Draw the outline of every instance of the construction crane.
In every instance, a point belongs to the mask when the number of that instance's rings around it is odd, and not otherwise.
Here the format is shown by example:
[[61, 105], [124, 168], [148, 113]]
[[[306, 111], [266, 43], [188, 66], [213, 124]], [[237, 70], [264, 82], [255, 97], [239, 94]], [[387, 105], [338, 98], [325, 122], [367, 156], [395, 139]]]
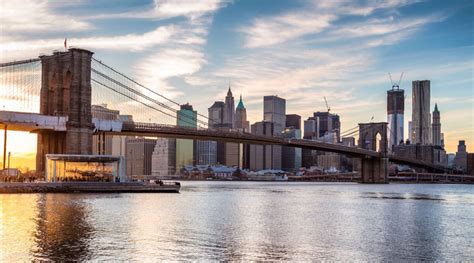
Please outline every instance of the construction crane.
[[400, 85], [404, 72], [401, 73], [400, 77], [398, 82], [393, 82], [392, 77], [390, 71], [389, 74], [388, 72], [389, 76], [392, 86], [392, 90], [396, 87], [398, 90], [400, 87]]
[[326, 97], [324, 96], [325, 103], [327, 108], [327, 112], [329, 113], [330, 112], [330, 108], [327, 101]]

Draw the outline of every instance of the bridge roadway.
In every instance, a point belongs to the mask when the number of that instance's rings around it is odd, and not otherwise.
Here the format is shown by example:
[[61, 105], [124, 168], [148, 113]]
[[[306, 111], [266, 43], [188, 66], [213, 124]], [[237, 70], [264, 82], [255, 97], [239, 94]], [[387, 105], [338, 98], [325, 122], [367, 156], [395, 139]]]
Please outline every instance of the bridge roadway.
[[[278, 145], [330, 152], [338, 153], [357, 158], [382, 158], [381, 153], [374, 151], [356, 147], [352, 147], [310, 140], [275, 137], [266, 136], [236, 131], [227, 131], [211, 129], [185, 127], [170, 125], [149, 123], [129, 122], [124, 122], [113, 120], [108, 120], [92, 119], [95, 127], [94, 132], [115, 135], [146, 136], [152, 137], [152, 136], [176, 138], [221, 141], [227, 142], [257, 144], [264, 145]], [[31, 113], [4, 111], [0, 111], [0, 127], [8, 126], [8, 130], [35, 132], [42, 130], [67, 131], [66, 124], [69, 117], [61, 116], [48, 116], [35, 113]], [[444, 171], [445, 167], [422, 161], [405, 158], [399, 156], [389, 155], [388, 158], [390, 162], [409, 165], [424, 168], [428, 168], [438, 171]]]

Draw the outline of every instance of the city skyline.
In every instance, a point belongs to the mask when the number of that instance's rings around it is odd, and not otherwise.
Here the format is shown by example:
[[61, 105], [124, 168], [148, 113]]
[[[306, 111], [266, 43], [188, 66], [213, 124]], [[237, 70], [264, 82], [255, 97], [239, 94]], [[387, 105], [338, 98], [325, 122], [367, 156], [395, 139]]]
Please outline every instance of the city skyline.
[[[106, 60], [116, 68], [133, 75], [138, 72], [139, 81], [182, 102], [190, 101], [199, 113], [205, 113], [211, 102], [225, 97], [230, 79], [235, 96], [243, 95], [250, 124], [260, 121], [263, 114], [262, 97], [266, 95], [277, 95], [287, 100], [287, 112], [301, 115], [305, 119], [314, 112], [325, 111], [323, 96], [327, 97], [333, 111], [341, 116], [342, 130], [348, 129], [360, 122], [367, 122], [374, 114], [374, 121], [386, 121], [385, 100], [386, 91], [391, 85], [387, 72], [405, 72], [401, 85], [407, 95], [411, 93], [411, 80], [431, 79], [431, 105], [438, 103], [441, 109], [442, 127], [448, 152], [455, 152], [459, 140], [465, 140], [468, 147], [472, 147], [474, 130], [472, 121], [473, 117], [472, 40], [473, 31], [468, 11], [473, 4], [467, 1], [448, 3], [437, 1], [393, 1], [380, 4], [370, 2], [345, 4], [321, 1], [317, 4], [304, 1], [284, 2], [273, 5], [245, 1], [203, 2], [190, 5], [185, 2], [141, 2], [135, 5], [120, 3], [104, 12], [103, 2], [79, 1], [65, 4], [35, 3], [26, 1], [20, 8], [26, 21], [19, 22], [17, 16], [0, 15], [1, 23], [9, 29], [3, 31], [0, 39], [2, 60], [23, 59], [63, 48], [64, 36], [68, 45], [94, 49], [96, 58]], [[405, 127], [411, 118], [411, 99], [408, 95], [405, 102]], [[16, 149], [28, 149], [27, 140], [17, 139]], [[21, 11], [8, 3], [3, 4], [14, 13]], [[36, 15], [43, 15], [42, 23], [36, 23]], [[238, 20], [234, 13], [241, 14], [245, 19]]]

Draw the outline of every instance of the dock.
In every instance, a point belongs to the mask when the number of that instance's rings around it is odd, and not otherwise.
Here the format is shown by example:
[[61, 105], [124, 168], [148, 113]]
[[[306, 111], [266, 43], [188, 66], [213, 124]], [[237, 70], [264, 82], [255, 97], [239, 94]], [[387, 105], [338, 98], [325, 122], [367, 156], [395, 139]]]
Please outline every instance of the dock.
[[179, 193], [180, 189], [180, 182], [163, 182], [162, 184], [154, 183], [132, 182], [123, 182], [119, 183], [111, 182], [37, 182], [31, 183], [0, 183], [0, 194], [3, 193]]

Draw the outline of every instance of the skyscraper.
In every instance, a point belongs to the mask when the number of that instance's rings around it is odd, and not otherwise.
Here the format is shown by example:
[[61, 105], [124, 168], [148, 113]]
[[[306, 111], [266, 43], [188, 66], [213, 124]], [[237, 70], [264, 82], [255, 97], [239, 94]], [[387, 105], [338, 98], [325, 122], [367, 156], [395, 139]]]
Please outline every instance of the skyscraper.
[[[286, 171], [295, 172], [301, 167], [302, 161], [302, 150], [301, 148], [282, 146], [282, 169]], [[286, 117], [286, 128], [282, 131], [282, 136], [286, 138], [290, 138], [301, 139], [301, 116], [296, 114], [287, 114]]]
[[209, 109], [208, 107], [208, 114], [209, 122], [208, 126], [212, 128], [219, 128], [224, 122], [224, 102], [220, 101], [216, 101]]
[[286, 100], [277, 96], [264, 96], [264, 121], [274, 123], [274, 127], [273, 130], [275, 135], [281, 133], [285, 127], [286, 123]]
[[247, 121], [247, 116], [246, 109], [244, 105], [242, 100], [242, 96], [240, 96], [240, 99], [236, 109], [235, 119], [235, 123], [234, 128], [239, 129], [246, 131], [249, 131], [249, 121]]
[[[330, 143], [336, 143], [340, 141], [340, 120], [339, 115], [326, 112], [314, 112], [313, 115], [304, 121], [304, 134], [303, 138], [310, 140], [319, 140]], [[323, 153], [317, 151], [306, 149], [302, 149], [302, 166], [309, 168], [317, 163], [318, 155], [323, 154]]]
[[[235, 124], [234, 128], [241, 131], [250, 132], [250, 127], [248, 119], [247, 121], [247, 116], [246, 109], [243, 103], [242, 96], [240, 96], [240, 99], [236, 109], [235, 120]], [[239, 167], [248, 167], [249, 163], [249, 145], [247, 144], [239, 144], [239, 152], [241, 156], [239, 156]]]
[[417, 144], [432, 144], [431, 135], [432, 137], [431, 131], [430, 96], [430, 80], [418, 80], [412, 82], [412, 139], [413, 139], [412, 143]]
[[435, 106], [432, 117], [433, 118], [432, 127], [432, 133], [433, 145], [438, 146], [443, 146], [441, 131], [440, 114], [436, 103]]
[[467, 159], [468, 155], [465, 142], [464, 140], [460, 140], [457, 148], [458, 148], [455, 156], [454, 163], [454, 167], [463, 171], [464, 173], [467, 169]]
[[155, 176], [165, 177], [169, 175], [174, 175], [176, 172], [176, 139], [172, 138], [158, 138], [156, 142], [154, 150], [152, 156], [152, 175]]
[[296, 114], [287, 114], [286, 117], [286, 128], [293, 127], [291, 128], [297, 129], [301, 131], [301, 116]]
[[392, 86], [392, 89], [387, 91], [387, 106], [388, 138], [388, 146], [391, 152], [393, 145], [397, 145], [404, 140], [404, 89], [394, 89]]
[[126, 143], [126, 155], [125, 157], [126, 161], [126, 165], [127, 175], [138, 176], [147, 175], [151, 175], [152, 167], [152, 159], [153, 151], [155, 147], [156, 143], [156, 139], [149, 139], [141, 137], [135, 138], [127, 138]]
[[314, 112], [312, 117], [309, 117], [304, 123], [304, 139], [313, 139], [315, 140], [329, 134], [334, 134], [338, 143], [340, 139], [340, 120], [339, 115], [326, 112]]
[[[250, 163], [249, 165], [251, 170], [255, 170], [256, 171], [264, 169], [281, 169], [282, 161], [282, 147], [275, 145], [250, 145]], [[251, 125], [251, 133], [253, 134], [269, 136], [275, 136], [275, 123], [266, 121], [262, 121]]]
[[224, 116], [223, 120], [225, 124], [229, 125], [229, 128], [233, 128], [234, 126], [235, 112], [234, 98], [231, 91], [230, 84], [229, 86], [226, 98], [225, 96], [224, 110], [223, 114]]
[[[195, 160], [194, 147], [195, 149], [193, 140], [187, 139], [176, 139], [176, 169], [179, 170], [186, 165], [193, 165]], [[188, 127], [197, 127], [197, 111], [194, 111], [192, 105], [188, 104], [181, 105], [180, 109], [177, 113], [177, 126]]]

